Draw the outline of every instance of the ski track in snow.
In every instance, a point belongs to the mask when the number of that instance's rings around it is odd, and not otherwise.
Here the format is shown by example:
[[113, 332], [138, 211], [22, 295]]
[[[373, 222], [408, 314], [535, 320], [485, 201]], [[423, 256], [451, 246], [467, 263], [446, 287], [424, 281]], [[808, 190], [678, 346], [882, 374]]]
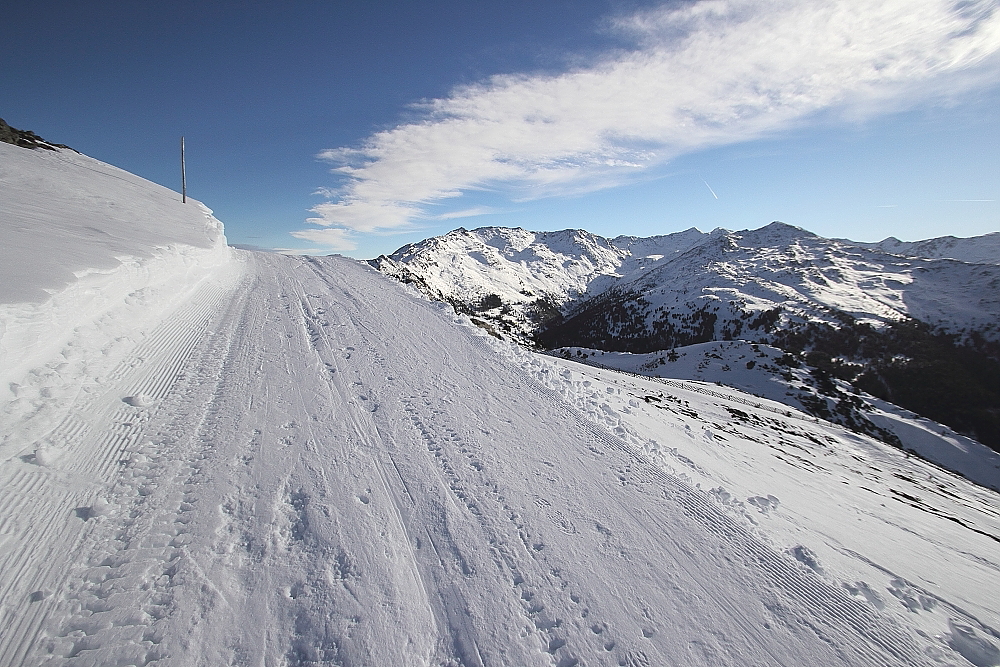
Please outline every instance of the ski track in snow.
[[507, 349], [472, 327], [458, 327], [451, 309], [430, 303], [356, 262], [337, 258], [310, 259], [239, 253], [245, 269], [236, 285], [206, 287], [121, 362], [106, 392], [82, 396], [48, 438], [59, 439], [62, 456], [46, 467], [26, 457], [3, 467], [0, 537], [8, 542], [0, 568], [3, 608], [0, 666], [249, 665], [629, 665], [917, 665], [931, 662], [907, 630], [767, 545], [708, 498], [540, 384]]
[[[707, 493], [734, 518], [829, 581], [891, 615], [923, 637], [936, 639], [924, 648], [937, 659], [944, 660], [942, 645], [954, 641], [953, 620], [997, 638], [995, 595], [1000, 567], [992, 556], [1000, 529], [997, 494], [880, 442], [799, 413], [794, 421], [738, 391], [642, 377], [558, 358], [532, 367], [538, 380], [668, 470], [677, 470], [686, 481], [715, 487]], [[891, 595], [888, 607], [878, 593]], [[810, 546], [820, 551], [821, 566]], [[706, 394], [723, 402], [701, 398]]]
[[0, 598], [6, 602], [0, 613], [0, 665], [15, 665], [23, 662], [57, 599], [53, 593], [73, 584], [65, 571], [67, 560], [78, 550], [89, 521], [108, 509], [101, 491], [120, 476], [119, 469], [137, 448], [151, 411], [131, 405], [124, 399], [141, 397], [152, 406], [166, 397], [182, 378], [182, 371], [228, 292], [225, 285], [210, 283], [203, 286], [168, 320], [117, 364], [106, 377], [104, 391], [81, 392], [63, 419], [43, 437], [55, 461], [43, 462], [38, 452], [19, 455], [19, 464], [0, 467], [4, 492], [0, 497], [0, 536], [18, 545], [0, 552]]

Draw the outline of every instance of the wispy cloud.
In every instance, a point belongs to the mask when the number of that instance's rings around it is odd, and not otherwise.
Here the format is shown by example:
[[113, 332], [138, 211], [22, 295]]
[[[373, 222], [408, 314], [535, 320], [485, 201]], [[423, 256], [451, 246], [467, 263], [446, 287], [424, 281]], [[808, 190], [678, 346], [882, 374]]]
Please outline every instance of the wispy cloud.
[[458, 218], [459, 214], [432, 215], [427, 207], [486, 186], [519, 200], [589, 191], [618, 185], [683, 153], [769, 135], [797, 125], [826, 110], [861, 118], [923, 102], [944, 100], [971, 88], [1000, 80], [1000, 0], [703, 0], [636, 13], [614, 21], [615, 28], [631, 39], [634, 48], [611, 53], [585, 67], [555, 75], [504, 75], [454, 89], [448, 97], [429, 101], [416, 108], [422, 117], [370, 136], [357, 147], [323, 151], [343, 181], [308, 221], [326, 228], [294, 232], [296, 237], [346, 248], [351, 234], [409, 229], [418, 220]]
[[350, 251], [357, 248], [357, 243], [352, 237], [352, 231], [348, 229], [327, 227], [319, 229], [309, 229], [290, 232], [296, 238], [308, 241], [320, 247], [334, 251]]
[[503, 209], [485, 206], [480, 206], [472, 208], [456, 211], [446, 213], [435, 216], [436, 220], [445, 220], [465, 218], [500, 213]]

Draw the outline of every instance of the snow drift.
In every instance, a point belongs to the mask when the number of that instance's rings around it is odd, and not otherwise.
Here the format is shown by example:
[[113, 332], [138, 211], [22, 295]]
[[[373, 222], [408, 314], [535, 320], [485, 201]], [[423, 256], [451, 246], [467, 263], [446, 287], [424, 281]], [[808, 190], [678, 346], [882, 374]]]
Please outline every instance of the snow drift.
[[[141, 312], [148, 324], [157, 322], [165, 310], [182, 302], [198, 283], [231, 260], [222, 226], [207, 207], [193, 200], [183, 206], [177, 193], [122, 170], [70, 150], [40, 151], [0, 143], [0, 232], [5, 240], [0, 247], [0, 403], [24, 393], [25, 373], [51, 360], [79, 330], [122, 307]], [[137, 313], [132, 311], [128, 320], [135, 324]]]

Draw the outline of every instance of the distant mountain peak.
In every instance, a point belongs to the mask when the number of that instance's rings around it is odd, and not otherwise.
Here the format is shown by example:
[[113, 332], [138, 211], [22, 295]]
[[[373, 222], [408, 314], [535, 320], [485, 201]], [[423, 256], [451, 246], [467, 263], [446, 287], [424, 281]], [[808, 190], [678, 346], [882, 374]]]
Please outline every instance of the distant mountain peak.
[[780, 243], [798, 239], [816, 239], [821, 237], [803, 228], [778, 221], [774, 221], [755, 230], [746, 230], [733, 233], [741, 237], [744, 241], [762, 245]]
[[898, 255], [936, 259], [948, 259], [977, 264], [1000, 264], [1000, 232], [992, 232], [980, 236], [965, 238], [950, 235], [924, 240], [907, 242], [891, 236], [876, 243], [854, 243], [861, 246], [876, 249]]
[[[994, 265], [1000, 262], [1000, 233], [965, 240], [946, 237], [910, 243], [889, 239], [876, 244], [824, 238], [800, 227], [775, 220], [759, 229], [735, 231], [717, 228], [707, 234], [695, 228], [652, 237], [620, 236], [610, 239], [579, 229], [539, 232], [516, 228], [490, 226], [469, 230], [463, 228], [404, 247], [371, 263], [389, 275], [418, 285], [432, 297], [448, 301], [469, 313], [479, 313], [519, 340], [529, 341], [556, 313], [575, 316], [590, 300], [606, 300], [605, 295], [631, 295], [652, 308], [634, 334], [641, 338], [646, 327], [676, 328], [681, 320], [709, 308], [701, 318], [718, 311], [718, 327], [698, 336], [739, 336], [737, 324], [726, 328], [724, 321], [781, 308], [784, 320], [836, 322], [835, 311], [879, 327], [911, 317], [954, 332], [981, 331], [989, 340], [1000, 336], [1000, 310], [981, 284], [985, 277], [1000, 278]], [[955, 266], [949, 259], [975, 263], [979, 268]], [[484, 304], [498, 303], [498, 308], [484, 308]]]

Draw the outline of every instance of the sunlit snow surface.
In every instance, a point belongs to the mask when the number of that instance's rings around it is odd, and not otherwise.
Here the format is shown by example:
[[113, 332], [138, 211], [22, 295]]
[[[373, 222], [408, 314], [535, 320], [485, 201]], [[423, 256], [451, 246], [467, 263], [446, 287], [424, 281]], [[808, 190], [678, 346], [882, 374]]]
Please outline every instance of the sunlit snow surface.
[[[17, 387], [0, 396], [0, 665], [706, 665], [988, 665], [997, 663], [999, 495], [877, 443], [766, 400], [705, 384], [670, 384], [534, 354], [489, 337], [463, 318], [353, 260], [296, 258], [228, 250], [180, 242], [172, 254], [130, 252], [140, 270], [119, 272], [115, 284], [73, 281], [46, 304], [55, 315], [74, 307], [59, 296], [83, 288], [103, 299], [101, 309], [78, 311], [51, 350], [24, 369], [6, 355], [1, 370]], [[164, 206], [164, 229], [189, 215], [179, 202]], [[67, 220], [77, 214], [72, 201], [47, 208], [52, 219]]]
[[22, 381], [25, 372], [60, 357], [59, 375], [88, 373], [82, 368], [84, 348], [115, 346], [128, 331], [98, 324], [112, 311], [120, 313], [111, 319], [139, 329], [157, 324], [167, 310], [188, 298], [198, 283], [230, 259], [220, 222], [212, 217], [209, 209], [192, 200], [182, 207], [179, 194], [89, 157], [67, 150], [30, 150], [0, 142], [0, 382], [0, 401], [13, 395], [30, 398], [39, 379], [32, 377], [26, 387]]
[[[785, 351], [767, 345], [750, 343], [746, 341], [714, 341], [682, 347], [672, 352], [665, 351], [643, 354], [622, 353], [571, 347], [559, 349], [556, 353], [591, 364], [654, 377], [692, 380], [734, 387], [750, 394], [800, 408], [807, 408], [797, 398], [803, 395], [812, 396], [816, 395], [808, 383], [808, 370], [800, 368], [777, 367]], [[905, 448], [934, 463], [993, 490], [1000, 490], [1000, 454], [972, 439], [957, 433], [945, 426], [870, 395], [861, 394], [868, 407], [863, 414], [876, 425], [886, 429], [897, 436]], [[847, 383], [835, 380], [845, 392], [854, 391]]]
[[146, 258], [170, 248], [211, 249], [221, 237], [223, 229], [217, 220], [207, 224], [206, 216], [212, 212], [192, 200], [189, 206], [181, 207], [179, 194], [115, 167], [69, 150], [29, 150], [0, 142], [0, 190], [3, 198], [2, 221], [3, 242], [0, 246], [0, 304], [43, 301], [49, 294], [61, 291], [82, 274], [109, 273], [120, 268], [121, 260]]

